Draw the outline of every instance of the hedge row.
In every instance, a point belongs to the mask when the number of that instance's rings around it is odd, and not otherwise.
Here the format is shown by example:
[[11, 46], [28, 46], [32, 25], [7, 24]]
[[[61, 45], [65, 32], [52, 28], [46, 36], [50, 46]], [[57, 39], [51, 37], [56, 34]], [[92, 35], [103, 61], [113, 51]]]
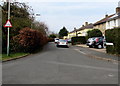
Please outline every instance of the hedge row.
[[86, 42], [86, 37], [84, 36], [81, 36], [77, 37], [72, 37], [72, 45], [79, 44], [85, 44]]
[[113, 46], [109, 45], [107, 45], [106, 49], [107, 53], [120, 55], [120, 28], [116, 28], [112, 29], [106, 30], [105, 34], [106, 40], [108, 43], [113, 43], [114, 45]]
[[24, 28], [20, 30], [18, 35], [13, 37], [12, 39], [11, 46], [11, 51], [14, 52], [27, 52], [31, 53], [36, 51], [38, 49], [42, 48], [43, 45], [47, 43], [47, 37], [45, 36], [39, 31], [28, 28]]

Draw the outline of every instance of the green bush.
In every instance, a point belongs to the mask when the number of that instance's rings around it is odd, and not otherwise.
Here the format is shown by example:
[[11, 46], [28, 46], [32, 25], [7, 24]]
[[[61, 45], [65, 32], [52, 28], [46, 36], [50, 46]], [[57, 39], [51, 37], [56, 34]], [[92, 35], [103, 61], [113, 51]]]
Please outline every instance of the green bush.
[[120, 28], [116, 28], [112, 29], [106, 30], [105, 34], [106, 38], [106, 42], [115, 44], [113, 46], [109, 45], [107, 45], [106, 49], [107, 53], [115, 54], [120, 55], [120, 33], [119, 35], [120, 31]]
[[85, 44], [86, 42], [86, 37], [84, 36], [81, 36], [77, 37], [72, 37], [72, 45], [79, 44]]
[[102, 33], [99, 29], [94, 29], [89, 31], [88, 30], [86, 38], [88, 39], [89, 38], [95, 37], [99, 37], [103, 36]]

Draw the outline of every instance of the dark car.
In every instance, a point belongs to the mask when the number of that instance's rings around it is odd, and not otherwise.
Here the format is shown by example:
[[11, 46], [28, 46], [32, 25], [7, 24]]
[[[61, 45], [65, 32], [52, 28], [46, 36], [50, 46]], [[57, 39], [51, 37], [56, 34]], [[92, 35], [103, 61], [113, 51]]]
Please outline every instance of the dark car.
[[67, 42], [70, 43], [71, 43], [71, 39], [68, 39]]
[[88, 39], [87, 44], [89, 47], [100, 48], [98, 49], [103, 48], [104, 48], [104, 45], [105, 41], [104, 37], [94, 37], [89, 39]]
[[102, 37], [96, 37], [94, 40], [94, 46], [97, 48], [103, 48], [104, 46], [105, 39]]

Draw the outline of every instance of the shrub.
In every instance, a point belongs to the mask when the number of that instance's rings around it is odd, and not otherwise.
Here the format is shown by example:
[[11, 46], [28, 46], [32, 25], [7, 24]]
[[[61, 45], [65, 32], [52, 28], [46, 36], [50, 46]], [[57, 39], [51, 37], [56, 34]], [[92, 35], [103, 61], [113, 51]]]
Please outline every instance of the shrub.
[[81, 36], [77, 37], [72, 37], [72, 45], [79, 44], [85, 44], [86, 42], [86, 37], [84, 36]]
[[97, 37], [101, 37], [102, 36], [102, 32], [98, 29], [94, 29], [92, 30], [87, 32], [87, 40], [88, 38]]
[[12, 50], [15, 52], [27, 52], [31, 53], [42, 47], [43, 45], [47, 43], [47, 37], [45, 36], [40, 32], [39, 31], [28, 28], [25, 28], [19, 31], [19, 35], [13, 37], [13, 39], [12, 46], [13, 44]]
[[107, 45], [106, 49], [107, 53], [116, 54], [120, 54], [120, 33], [119, 35], [120, 31], [120, 28], [116, 28], [112, 29], [106, 30], [105, 34], [106, 38], [106, 41], [109, 43], [113, 43], [114, 45], [113, 46]]
[[54, 42], [54, 38], [48, 38], [48, 42]]

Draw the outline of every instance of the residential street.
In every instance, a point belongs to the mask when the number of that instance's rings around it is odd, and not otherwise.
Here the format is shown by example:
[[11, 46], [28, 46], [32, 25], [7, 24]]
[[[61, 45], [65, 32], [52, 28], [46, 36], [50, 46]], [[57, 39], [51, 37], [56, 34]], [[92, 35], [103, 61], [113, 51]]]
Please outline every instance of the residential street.
[[42, 52], [28, 56], [27, 57], [3, 63], [3, 84], [118, 84], [118, 64], [115, 62], [109, 62], [107, 61], [94, 58], [91, 58], [95, 56], [93, 55], [100, 57], [105, 57], [116, 58], [118, 57], [108, 55], [108, 54], [103, 53], [95, 51], [92, 50], [88, 48], [84, 48], [75, 46], [71, 46], [68, 48], [57, 48], [54, 43], [48, 43], [44, 48]]

